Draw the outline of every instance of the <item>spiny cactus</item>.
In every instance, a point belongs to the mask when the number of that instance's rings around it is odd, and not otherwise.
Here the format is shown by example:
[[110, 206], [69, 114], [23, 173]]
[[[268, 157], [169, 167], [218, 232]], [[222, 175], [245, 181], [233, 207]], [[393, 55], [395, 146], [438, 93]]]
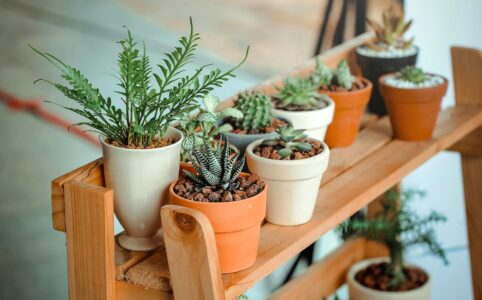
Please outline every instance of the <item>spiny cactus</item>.
[[271, 146], [280, 145], [284, 148], [278, 150], [278, 154], [283, 158], [288, 157], [292, 154], [294, 150], [305, 151], [310, 151], [313, 146], [309, 143], [301, 141], [309, 136], [304, 133], [305, 129], [300, 129], [296, 130], [291, 127], [286, 127], [277, 128], [278, 137], [273, 139], [267, 139], [262, 142], [262, 145]]
[[233, 129], [230, 124], [226, 123], [216, 128], [216, 123], [223, 118], [229, 117], [236, 120], [242, 118], [243, 116], [242, 112], [234, 108], [226, 108], [218, 112], [217, 113], [216, 108], [220, 102], [218, 98], [210, 94], [202, 99], [202, 104], [199, 108], [199, 114], [195, 116], [192, 116], [187, 113], [185, 113], [179, 124], [178, 128], [183, 132], [184, 138], [181, 147], [181, 161], [185, 162], [189, 160], [191, 152], [193, 148], [201, 145], [205, 142], [212, 144], [216, 136], [222, 133], [231, 131]]
[[262, 93], [254, 93], [245, 93], [241, 94], [235, 103], [234, 107], [243, 113], [243, 118], [236, 121], [236, 126], [241, 129], [246, 130], [259, 129], [268, 126], [271, 122], [273, 118], [272, 108], [272, 104], [270, 98], [266, 95]]
[[348, 90], [352, 89], [353, 82], [355, 81], [355, 77], [351, 74], [349, 67], [346, 60], [341, 60], [336, 69], [334, 73], [338, 86], [342, 87]]
[[191, 159], [197, 174], [194, 174], [186, 170], [183, 170], [185, 176], [196, 184], [195, 188], [198, 190], [205, 187], [211, 187], [215, 189], [221, 189], [225, 191], [231, 191], [236, 190], [239, 186], [238, 177], [240, 174], [245, 162], [245, 156], [238, 160], [239, 154], [237, 152], [233, 157], [227, 140], [221, 134], [220, 141], [213, 146], [207, 143], [200, 147], [195, 147], [192, 152], [193, 156]]
[[324, 107], [326, 104], [322, 96], [317, 91], [317, 86], [313, 84], [310, 78], [305, 78], [295, 77], [286, 79], [282, 87], [277, 87], [278, 93], [273, 97], [276, 102], [276, 107], [282, 109], [291, 109], [296, 108], [296, 110], [311, 110]]
[[346, 60], [341, 60], [335, 70], [330, 69], [319, 59], [317, 59], [316, 68], [310, 79], [315, 86], [319, 87], [323, 85], [336, 85], [343, 88], [349, 90], [352, 88], [355, 77], [351, 73], [348, 64]]
[[399, 6], [395, 5], [383, 11], [382, 18], [383, 16], [383, 25], [380, 24], [367, 18], [366, 20], [368, 25], [375, 31], [376, 36], [376, 40], [367, 44], [367, 47], [375, 51], [385, 51], [390, 48], [397, 49], [407, 49], [412, 47], [413, 43], [413, 38], [406, 40], [404, 39], [404, 35], [408, 30], [412, 23], [412, 19], [406, 22], [404, 19], [404, 14], [403, 9]]
[[427, 79], [427, 77], [424, 71], [420, 68], [418, 68], [414, 66], [407, 66], [400, 71], [400, 78], [407, 81], [417, 84], [423, 82]]

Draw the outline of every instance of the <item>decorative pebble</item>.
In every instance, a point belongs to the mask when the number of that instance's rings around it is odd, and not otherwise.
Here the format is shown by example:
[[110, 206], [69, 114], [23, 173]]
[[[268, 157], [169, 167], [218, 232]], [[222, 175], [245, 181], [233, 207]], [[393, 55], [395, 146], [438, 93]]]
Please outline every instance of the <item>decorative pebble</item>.
[[432, 75], [426, 74], [427, 78], [425, 81], [418, 83], [414, 83], [400, 78], [398, 74], [395, 74], [386, 78], [385, 79], [385, 84], [395, 87], [400, 88], [405, 88], [409, 89], [414, 88], [424, 88], [437, 86], [441, 84], [443, 84], [444, 80], [442, 77], [436, 75]]
[[392, 58], [396, 58], [409, 56], [413, 55], [417, 53], [417, 48], [413, 46], [411, 48], [405, 49], [388, 48], [386, 51], [376, 51], [366, 47], [360, 47], [356, 48], [357, 53], [362, 54], [360, 55], [371, 57]]

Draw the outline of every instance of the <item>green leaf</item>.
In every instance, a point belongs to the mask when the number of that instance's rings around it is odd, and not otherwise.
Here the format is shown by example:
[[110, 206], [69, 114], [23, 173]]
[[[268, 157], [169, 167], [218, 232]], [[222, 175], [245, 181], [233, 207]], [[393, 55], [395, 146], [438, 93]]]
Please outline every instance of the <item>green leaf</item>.
[[211, 94], [207, 94], [203, 99], [203, 102], [208, 112], [214, 113], [220, 101], [218, 100], [220, 99], [216, 97]]
[[231, 117], [235, 119], [239, 119], [243, 118], [243, 114], [240, 110], [230, 107], [223, 109], [220, 113], [222, 118]]

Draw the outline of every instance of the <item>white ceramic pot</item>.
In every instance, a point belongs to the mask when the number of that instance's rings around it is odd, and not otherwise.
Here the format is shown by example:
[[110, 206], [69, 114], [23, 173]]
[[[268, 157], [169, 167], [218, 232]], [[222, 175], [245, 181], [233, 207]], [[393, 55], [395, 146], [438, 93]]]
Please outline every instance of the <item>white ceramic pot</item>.
[[377, 258], [364, 260], [357, 263], [351, 267], [347, 275], [347, 282], [349, 290], [350, 299], [353, 300], [430, 300], [431, 285], [432, 285], [430, 276], [428, 276], [428, 281], [422, 286], [414, 290], [399, 292], [391, 292], [374, 290], [364, 286], [354, 279], [357, 272], [365, 268], [369, 265], [376, 263], [384, 262], [388, 261], [388, 258]]
[[150, 251], [162, 245], [162, 239], [157, 233], [160, 228], [160, 206], [168, 202], [168, 190], [170, 183], [178, 178], [182, 133], [177, 129], [169, 128], [164, 136], [178, 139], [174, 144], [160, 148], [152, 149], [130, 149], [118, 147], [105, 143], [104, 138], [101, 139], [104, 161], [104, 170], [107, 187], [112, 188], [114, 192], [115, 213], [125, 231], [118, 239], [118, 243], [124, 248], [134, 251]]
[[289, 226], [303, 224], [311, 220], [316, 202], [319, 188], [322, 177], [328, 165], [330, 152], [328, 146], [322, 142], [324, 150], [316, 156], [304, 159], [287, 161], [285, 160], [276, 160], [264, 158], [253, 153], [253, 149], [263, 141], [259, 140], [248, 145], [246, 152], [248, 167], [251, 172], [261, 177], [268, 185], [267, 211], [266, 220], [273, 224]]
[[331, 99], [327, 98], [328, 106], [318, 110], [308, 111], [288, 111], [276, 109], [273, 110], [274, 115], [279, 116], [291, 122], [294, 129], [306, 129], [305, 133], [311, 137], [318, 140], [324, 141], [324, 140], [328, 126], [330, 125], [333, 119], [335, 107], [335, 103]]

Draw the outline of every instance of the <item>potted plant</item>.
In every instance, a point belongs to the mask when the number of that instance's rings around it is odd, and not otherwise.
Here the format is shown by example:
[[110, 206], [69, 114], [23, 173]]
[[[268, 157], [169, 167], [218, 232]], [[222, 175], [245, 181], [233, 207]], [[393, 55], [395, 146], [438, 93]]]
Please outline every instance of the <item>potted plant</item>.
[[202, 101], [198, 113], [193, 115], [188, 113], [185, 113], [177, 127], [183, 133], [184, 137], [181, 146], [181, 166], [185, 163], [190, 163], [191, 152], [194, 148], [202, 145], [206, 142], [213, 145], [220, 134], [230, 132], [233, 128], [228, 122], [219, 126], [215, 126], [223, 119], [228, 118], [235, 120], [239, 119], [243, 117], [243, 113], [237, 109], [232, 107], [227, 107], [220, 111], [215, 111], [220, 102], [218, 98], [210, 94], [208, 94]]
[[325, 141], [330, 147], [341, 147], [350, 145], [355, 141], [360, 125], [362, 116], [369, 100], [372, 89], [372, 83], [367, 79], [360, 77], [356, 77], [352, 75], [346, 60], [341, 60], [336, 69], [332, 71], [318, 59], [315, 71], [312, 76], [312, 80], [317, 87], [320, 93], [328, 95], [335, 102], [335, 111], [333, 121], [328, 128]]
[[225, 138], [221, 135], [220, 142], [213, 145], [206, 143], [200, 147], [195, 147], [192, 152], [192, 171], [185, 169], [184, 174], [180, 179], [173, 182], [170, 187], [170, 203], [198, 210], [206, 215], [210, 221], [214, 231], [220, 264], [221, 272], [228, 273], [239, 271], [247, 268], [255, 262], [257, 251], [261, 224], [265, 216], [267, 188], [266, 184], [256, 176], [241, 172], [245, 161], [244, 157], [237, 153], [233, 155]]
[[61, 71], [61, 76], [69, 85], [43, 80], [56, 88], [78, 105], [65, 108], [76, 113], [85, 118], [79, 125], [87, 125], [100, 134], [104, 161], [104, 171], [106, 186], [114, 190], [115, 213], [125, 230], [118, 240], [119, 245], [127, 249], [137, 251], [145, 251], [157, 248], [161, 242], [156, 235], [160, 227], [160, 207], [167, 199], [167, 193], [170, 183], [178, 177], [180, 150], [183, 137], [180, 131], [170, 126], [184, 114], [198, 108], [198, 101], [214, 88], [234, 76], [233, 72], [239, 65], [225, 72], [216, 69], [206, 72], [204, 67], [199, 68], [191, 75], [180, 76], [186, 66], [193, 58], [200, 35], [194, 32], [192, 21], [190, 19], [190, 34], [186, 37], [181, 37], [179, 41], [180, 45], [167, 55], [159, 66], [161, 73], [154, 73], [144, 49], [140, 51], [129, 30], [127, 38], [119, 42], [121, 50], [118, 56], [118, 95], [124, 107], [120, 107], [109, 97], [103, 96], [80, 71], [48, 53], [33, 49]]
[[389, 251], [389, 257], [364, 260], [353, 265], [348, 272], [347, 281], [349, 289], [350, 299], [355, 300], [426, 300], [430, 299], [431, 281], [430, 276], [420, 267], [405, 262], [405, 252], [407, 248], [416, 246], [420, 247], [424, 246], [433, 254], [439, 257], [447, 264], [447, 260], [444, 251], [436, 239], [433, 224], [446, 221], [445, 217], [436, 212], [432, 212], [427, 216], [418, 216], [415, 211], [409, 209], [407, 205], [410, 200], [423, 195], [420, 191], [409, 190], [402, 193], [392, 189], [386, 193], [381, 211], [369, 219], [356, 219], [342, 226], [342, 230], [348, 230], [351, 234], [384, 243]]
[[233, 131], [224, 131], [224, 135], [228, 137], [229, 141], [240, 151], [241, 155], [244, 155], [247, 145], [256, 140], [268, 138], [277, 136], [275, 130], [290, 123], [287, 120], [277, 117], [273, 114], [273, 109], [271, 99], [266, 95], [260, 92], [246, 92], [240, 94], [234, 104], [234, 108], [242, 113], [242, 117], [237, 119], [229, 117], [221, 121], [220, 128], [229, 124]]
[[274, 105], [273, 114], [289, 121], [292, 125], [294, 129], [305, 129], [307, 134], [311, 137], [322, 141], [324, 140], [327, 128], [332, 121], [335, 107], [333, 101], [328, 97], [317, 93], [316, 88], [310, 78], [293, 77], [285, 80], [283, 86], [277, 87], [278, 93], [271, 97]]
[[379, 79], [380, 90], [388, 109], [390, 120], [395, 137], [402, 140], [415, 141], [425, 140], [431, 138], [440, 109], [441, 101], [447, 90], [448, 83], [447, 79], [439, 75], [426, 73], [421, 69], [414, 66], [410, 66], [405, 68], [399, 73], [386, 74]]
[[272, 139], [260, 140], [251, 143], [246, 150], [246, 155], [249, 169], [255, 174], [261, 177], [269, 186], [266, 218], [270, 223], [287, 226], [303, 224], [310, 221], [313, 213], [322, 176], [328, 165], [330, 151], [327, 145], [319, 140], [308, 137], [302, 129], [295, 130], [291, 127], [282, 127], [277, 129], [278, 137]]
[[409, 39], [404, 38], [406, 33], [412, 24], [412, 20], [405, 21], [403, 9], [399, 6], [392, 6], [383, 12], [383, 25], [367, 18], [367, 24], [372, 27], [376, 35], [375, 40], [357, 48], [355, 52], [357, 62], [361, 69], [362, 74], [372, 82], [374, 86], [371, 100], [368, 105], [370, 112], [380, 115], [386, 115], [387, 111], [378, 87], [378, 80], [381, 75], [393, 72], [397, 72], [407, 66], [415, 65], [419, 51], [417, 47], [413, 45], [413, 38]]

